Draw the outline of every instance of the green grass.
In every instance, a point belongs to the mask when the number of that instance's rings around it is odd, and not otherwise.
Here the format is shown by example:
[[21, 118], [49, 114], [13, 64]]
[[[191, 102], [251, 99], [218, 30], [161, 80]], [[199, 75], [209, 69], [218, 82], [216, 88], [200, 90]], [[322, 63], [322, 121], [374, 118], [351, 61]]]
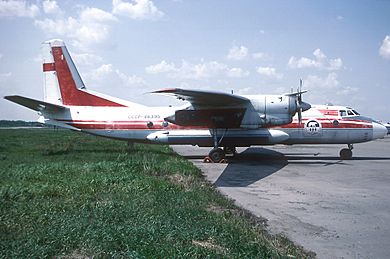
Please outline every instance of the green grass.
[[311, 256], [284, 238], [269, 235], [263, 230], [261, 222], [235, 206], [232, 202], [221, 195], [203, 179], [199, 170], [190, 163], [176, 154], [167, 146], [136, 145], [129, 151], [125, 142], [115, 141], [63, 130], [38, 129], [32, 130], [6, 130], [2, 129], [0, 136], [0, 258], [60, 257], [65, 258], [101, 257], [138, 258], [206, 257], [253, 258], [307, 257]]

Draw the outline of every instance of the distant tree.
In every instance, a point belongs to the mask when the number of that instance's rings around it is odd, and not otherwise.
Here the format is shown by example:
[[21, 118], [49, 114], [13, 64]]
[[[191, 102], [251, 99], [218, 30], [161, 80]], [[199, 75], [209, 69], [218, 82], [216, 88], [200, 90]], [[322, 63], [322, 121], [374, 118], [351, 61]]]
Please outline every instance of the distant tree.
[[40, 123], [32, 121], [28, 121], [16, 120], [17, 121], [11, 120], [0, 120], [0, 127], [45, 127], [47, 126]]

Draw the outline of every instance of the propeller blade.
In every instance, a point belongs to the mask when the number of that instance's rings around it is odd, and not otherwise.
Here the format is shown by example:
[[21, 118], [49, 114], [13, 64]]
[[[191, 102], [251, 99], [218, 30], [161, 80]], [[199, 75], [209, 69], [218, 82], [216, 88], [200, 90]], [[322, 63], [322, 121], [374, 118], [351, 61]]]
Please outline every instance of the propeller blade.
[[299, 108], [298, 113], [298, 117], [299, 125], [301, 125], [302, 119], [302, 110], [303, 109]]
[[299, 91], [298, 96], [298, 103], [300, 104], [302, 101], [302, 85], [303, 83], [301, 78], [300, 81], [299, 89], [298, 93]]
[[298, 88], [297, 86], [297, 92], [293, 93], [285, 94], [285, 95], [293, 97], [295, 99], [293, 99], [296, 105], [296, 109], [294, 115], [297, 113], [298, 113], [298, 117], [299, 123], [300, 125], [302, 121], [302, 112], [303, 112], [310, 109], [311, 107], [312, 106], [308, 103], [302, 101], [302, 94], [308, 91], [306, 90], [302, 90], [303, 81], [301, 78], [300, 81]]

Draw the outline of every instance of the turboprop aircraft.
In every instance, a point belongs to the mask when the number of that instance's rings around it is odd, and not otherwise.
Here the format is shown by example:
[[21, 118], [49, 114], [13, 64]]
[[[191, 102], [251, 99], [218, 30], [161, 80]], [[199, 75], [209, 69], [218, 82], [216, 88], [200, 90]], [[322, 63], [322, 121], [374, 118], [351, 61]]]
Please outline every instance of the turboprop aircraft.
[[254, 145], [295, 144], [347, 144], [348, 148], [340, 150], [341, 159], [350, 159], [352, 155], [352, 144], [368, 141], [384, 137], [388, 131], [385, 126], [371, 119], [361, 116], [351, 108], [340, 106], [313, 106], [302, 101], [302, 95], [305, 91], [299, 90], [295, 93], [280, 95], [252, 95], [244, 96], [218, 92], [178, 89], [178, 88], [158, 90], [151, 93], [171, 95], [189, 103], [181, 107], [148, 107], [87, 90], [77, 70], [65, 45], [62, 40], [50, 40], [43, 43], [44, 100], [42, 101], [17, 95], [5, 96], [4, 98], [38, 112], [40, 122], [90, 134], [132, 142], [178, 144], [187, 144], [212, 147], [207, 159], [216, 162], [223, 161], [226, 153], [235, 153], [236, 147], [244, 147]]

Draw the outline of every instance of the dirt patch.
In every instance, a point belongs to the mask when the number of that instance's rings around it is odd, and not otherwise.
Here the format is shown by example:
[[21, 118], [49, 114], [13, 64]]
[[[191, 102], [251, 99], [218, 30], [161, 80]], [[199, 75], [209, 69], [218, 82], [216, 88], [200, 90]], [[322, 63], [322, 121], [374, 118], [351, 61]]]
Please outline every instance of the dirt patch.
[[196, 179], [192, 176], [188, 176], [180, 174], [174, 174], [170, 175], [167, 175], [166, 178], [171, 182], [182, 187], [187, 191], [189, 191], [193, 189], [195, 187], [196, 183]]
[[217, 214], [230, 214], [238, 217], [242, 217], [247, 218], [250, 222], [256, 226], [261, 226], [261, 229], [263, 229], [268, 226], [267, 225], [267, 219], [260, 217], [258, 217], [251, 213], [247, 210], [243, 208], [238, 207], [236, 208], [225, 208], [212, 204], [210, 204], [206, 209], [207, 211], [216, 213]]
[[192, 244], [198, 246], [211, 250], [213, 250], [220, 254], [226, 254], [227, 250], [227, 248], [225, 248], [219, 245], [215, 244], [215, 241], [211, 239], [202, 241], [196, 240], [192, 240]]

